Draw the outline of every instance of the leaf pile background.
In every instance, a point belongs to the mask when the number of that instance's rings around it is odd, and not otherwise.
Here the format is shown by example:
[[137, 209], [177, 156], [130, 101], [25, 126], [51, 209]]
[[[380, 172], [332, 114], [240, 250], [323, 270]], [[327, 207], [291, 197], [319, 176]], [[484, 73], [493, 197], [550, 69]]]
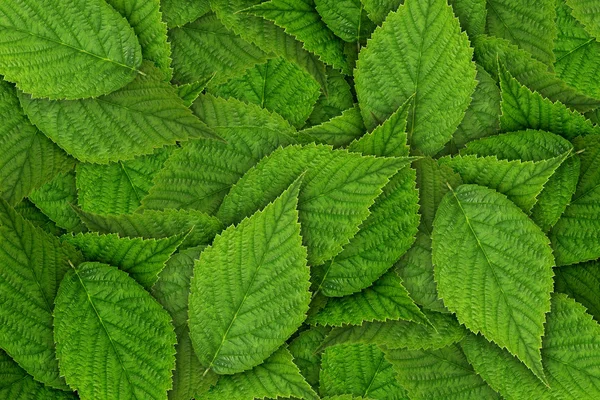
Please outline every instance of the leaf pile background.
[[600, 2], [591, 0], [1, 0], [0, 5], [0, 249], [0, 399], [160, 399], [183, 400], [320, 399], [339, 400], [378, 399], [599, 399], [600, 389]]

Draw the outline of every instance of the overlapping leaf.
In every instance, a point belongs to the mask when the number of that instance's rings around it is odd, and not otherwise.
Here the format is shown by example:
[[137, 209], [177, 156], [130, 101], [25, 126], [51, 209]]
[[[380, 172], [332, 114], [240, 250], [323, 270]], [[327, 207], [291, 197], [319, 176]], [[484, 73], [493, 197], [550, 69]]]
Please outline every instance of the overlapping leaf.
[[124, 18], [103, 0], [49, 0], [42, 2], [34, 0], [5, 0], [0, 6], [0, 73], [9, 81], [17, 83], [18, 88], [36, 98], [75, 99], [94, 97], [110, 93], [126, 85], [143, 72], [138, 70], [142, 62], [142, 52], [134, 31]]

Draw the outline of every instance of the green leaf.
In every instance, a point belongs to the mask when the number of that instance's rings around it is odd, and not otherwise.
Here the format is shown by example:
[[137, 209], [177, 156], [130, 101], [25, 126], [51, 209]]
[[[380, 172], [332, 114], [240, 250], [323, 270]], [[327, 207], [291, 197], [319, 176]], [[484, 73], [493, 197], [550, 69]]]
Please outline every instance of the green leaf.
[[295, 64], [288, 61], [281, 57], [278, 57], [248, 69], [244, 75], [234, 78], [223, 84], [213, 88], [209, 91], [218, 96], [226, 98], [232, 97], [245, 102], [256, 104], [270, 111], [278, 113], [289, 121], [293, 125], [297, 127], [302, 126], [310, 114], [320, 94], [320, 87], [314, 79]]
[[487, 17], [487, 0], [450, 0], [449, 3], [453, 8], [455, 14], [458, 18], [464, 31], [471, 37], [473, 37], [485, 33]]
[[316, 9], [327, 26], [341, 39], [349, 43], [362, 42], [367, 39], [375, 28], [375, 24], [367, 17], [360, 0], [314, 0]]
[[190, 283], [193, 274], [194, 262], [200, 255], [202, 248], [191, 248], [179, 252], [173, 255], [166, 264], [164, 269], [160, 272], [158, 281], [154, 285], [151, 292], [156, 299], [171, 315], [177, 336], [176, 355], [176, 366], [173, 376], [173, 387], [169, 394], [169, 400], [188, 400], [194, 397], [198, 398], [210, 389], [217, 382], [217, 375], [210, 371], [204, 376], [205, 368], [201, 365], [195, 353], [189, 336], [188, 319], [188, 302]]
[[[195, 265], [189, 300], [190, 333], [197, 354], [202, 364], [220, 374], [233, 374], [253, 368], [267, 358], [295, 332], [305, 319], [310, 300], [310, 275], [306, 260], [306, 250], [302, 245], [297, 207], [300, 182], [296, 182], [273, 202], [236, 226], [231, 226], [218, 236], [212, 245], [202, 252], [199, 260]], [[253, 349], [251, 353], [245, 351], [250, 342]], [[230, 274], [233, 267], [236, 271], [235, 275]]]
[[66, 235], [61, 238], [79, 249], [87, 261], [96, 261], [117, 267], [126, 272], [141, 285], [149, 290], [157, 280], [160, 272], [164, 267], [167, 261], [184, 239], [183, 235], [162, 239], [120, 238], [117, 234], [101, 235], [94, 233], [85, 233], [87, 234]]
[[370, 19], [377, 24], [380, 25], [383, 23], [387, 16], [391, 11], [396, 11], [403, 2], [403, 0], [360, 0], [367, 12]]
[[300, 131], [298, 133], [299, 137], [306, 136], [312, 141], [320, 143], [327, 144], [337, 147], [346, 146], [364, 134], [366, 130], [362, 121], [362, 117], [359, 107], [356, 105], [342, 112], [342, 114], [322, 123]]
[[270, 20], [303, 43], [305, 49], [317, 55], [321, 61], [334, 67], [349, 75], [351, 70], [344, 53], [344, 44], [326, 25], [317, 11], [313, 0], [270, 0], [256, 5], [243, 11]]
[[451, 154], [460, 149], [469, 141], [493, 135], [497, 133], [499, 129], [499, 121], [501, 112], [500, 107], [500, 102], [501, 98], [500, 91], [495, 81], [481, 66], [477, 65], [477, 73], [476, 78], [478, 82], [472, 97], [472, 101], [468, 108], [462, 121], [453, 135], [450, 141], [446, 146], [444, 154]]
[[407, 350], [403, 349], [391, 350], [385, 350], [386, 358], [393, 365], [402, 386], [406, 388], [411, 399], [418, 400], [430, 399], [459, 400], [500, 399], [499, 395], [483, 381], [473, 369], [458, 345], [453, 345], [435, 350]]
[[406, 166], [390, 179], [389, 183], [383, 187], [383, 193], [378, 197], [370, 208], [370, 214], [359, 227], [359, 231], [349, 241], [344, 247], [343, 251], [330, 262], [323, 266], [324, 276], [319, 282], [319, 289], [327, 296], [342, 296], [357, 292], [369, 286], [386, 271], [390, 269], [411, 246], [414, 242], [415, 236], [419, 222], [418, 205], [418, 193], [415, 187], [416, 174], [414, 170]]
[[314, 324], [333, 326], [342, 326], [343, 324], [360, 325], [365, 321], [407, 320], [417, 322], [426, 323], [426, 318], [410, 297], [398, 275], [394, 271], [390, 271], [374, 282], [372, 286], [350, 296], [329, 299], [324, 308], [310, 318], [307, 322]]
[[36, 100], [20, 92], [20, 100], [27, 114], [34, 124], [52, 140], [80, 161], [105, 164], [111, 161], [131, 159], [139, 155], [150, 154], [157, 148], [192, 138], [217, 138], [215, 134], [196, 118], [177, 95], [175, 89], [162, 80], [162, 73], [157, 69], [147, 63], [142, 67], [144, 74], [125, 87], [111, 94], [94, 99], [67, 101]]
[[461, 347], [472, 367], [492, 388], [502, 395], [504, 399], [511, 400], [532, 399], [549, 400], [553, 398], [548, 388], [524, 365], [507, 351], [498, 347], [480, 335], [469, 334], [461, 343]]
[[580, 165], [579, 158], [571, 154], [573, 147], [571, 143], [557, 135], [543, 131], [528, 130], [503, 134], [468, 143], [466, 148], [460, 154], [498, 155], [498, 157], [510, 160], [539, 161], [556, 157], [562, 154], [568, 154], [567, 158], [549, 179], [542, 191], [538, 196], [538, 200], [532, 209], [531, 218], [545, 233], [556, 223], [569, 203], [574, 192], [578, 181]]
[[359, 326], [346, 326], [333, 328], [321, 346], [326, 347], [341, 343], [358, 343], [375, 344], [389, 349], [404, 348], [415, 350], [442, 348], [461, 341], [465, 335], [465, 330], [452, 315], [428, 311], [423, 311], [430, 324], [405, 321], [366, 322]]
[[86, 230], [85, 226], [78, 215], [71, 206], [77, 204], [77, 191], [74, 171], [57, 175], [55, 178], [30, 194], [29, 199], [47, 216], [59, 227], [71, 232], [80, 232]]
[[384, 359], [384, 354], [376, 345], [360, 344], [329, 346], [324, 352], [322, 358], [322, 367], [320, 375], [320, 391], [323, 396], [331, 396], [345, 394], [350, 394], [367, 398], [397, 400], [408, 399], [407, 393], [397, 380], [392, 365]]
[[207, 78], [197, 81], [190, 83], [180, 85], [176, 86], [176, 90], [179, 97], [183, 100], [185, 105], [189, 108], [198, 98], [206, 88], [207, 85], [211, 82], [214, 77], [214, 75]]
[[77, 201], [80, 207], [86, 211], [101, 214], [125, 214], [132, 213], [140, 207], [141, 201], [148, 193], [153, 185], [153, 180], [162, 168], [169, 155], [177, 148], [168, 147], [156, 150], [153, 154], [137, 157], [132, 160], [115, 162], [105, 165], [82, 163], [77, 164], [76, 171]]
[[[527, 51], [521, 49], [504, 39], [482, 35], [472, 38], [475, 49], [475, 61], [481, 65], [496, 79], [498, 72], [498, 61], [500, 61], [517, 80], [532, 90], [534, 90], [552, 101], [560, 101], [569, 108], [584, 112], [591, 110], [600, 106], [600, 100], [587, 96], [568, 86], [552, 72], [548, 71], [548, 65], [534, 59]], [[510, 130], [517, 130], [522, 128], [514, 128]], [[541, 127], [536, 127], [540, 129], [549, 130]]]
[[592, 0], [565, 0], [567, 4], [572, 10], [572, 16], [583, 25], [588, 33], [596, 39], [600, 39], [600, 11], [597, 4]]
[[160, 7], [160, 0], [107, 0], [108, 3], [126, 19], [134, 30], [142, 50], [142, 55], [145, 60], [151, 61], [164, 73], [167, 78], [169, 81], [172, 75], [171, 64], [171, 48], [167, 40], [167, 26], [162, 20], [162, 15]]
[[413, 95], [413, 105], [408, 120], [408, 136], [411, 147], [415, 152], [430, 155], [437, 153], [449, 140], [464, 116], [477, 82], [475, 78], [476, 71], [468, 38], [461, 30], [459, 23], [445, 0], [407, 0], [405, 5], [390, 14], [383, 25], [375, 31], [365, 48], [360, 53], [355, 74], [357, 95], [366, 127], [371, 129], [385, 120]]
[[567, 154], [537, 162], [516, 160], [502, 160], [495, 156], [479, 157], [475, 155], [468, 155], [451, 157], [444, 157], [438, 161], [443, 165], [447, 165], [460, 175], [465, 183], [481, 185], [497, 191], [505, 195], [525, 212], [530, 213], [545, 185], [565, 159]]
[[407, 144], [407, 137], [406, 132], [408, 115], [411, 104], [411, 98], [407, 102], [400, 107], [385, 121], [371, 132], [355, 140], [348, 148], [351, 151], [362, 153], [366, 155], [385, 156], [409, 156], [409, 148]]
[[500, 71], [500, 81], [502, 97], [501, 108], [502, 114], [500, 120], [502, 130], [508, 132], [531, 128], [548, 131], [562, 136], [570, 140], [580, 135], [600, 133], [600, 129], [578, 112], [570, 110], [563, 104], [557, 101], [553, 103], [552, 101], [543, 97], [538, 92], [533, 92], [521, 84], [507, 71]]
[[561, 266], [600, 258], [600, 243], [597, 239], [600, 232], [600, 184], [600, 169], [598, 165], [600, 161], [600, 135], [589, 135], [573, 139], [576, 151], [583, 151], [579, 156], [581, 164], [581, 172], [575, 193], [572, 198], [570, 203], [561, 217], [549, 233], [549, 237], [552, 243], [556, 260], [556, 265]]
[[588, 313], [592, 315], [597, 321], [600, 321], [600, 299], [597, 295], [600, 289], [600, 263], [596, 261], [569, 266], [560, 267], [555, 269], [555, 292], [564, 293], [586, 307]]
[[480, 332], [487, 338], [517, 357], [540, 378], [544, 379], [540, 351], [546, 313], [550, 307], [554, 259], [546, 236], [520, 209], [503, 195], [485, 187], [474, 185], [463, 185], [446, 194], [437, 211], [432, 235], [433, 261], [440, 296], [449, 310], [456, 313], [459, 321], [475, 333]]
[[[112, 266], [96, 263], [82, 263], [77, 268], [73, 267], [61, 282], [55, 302], [54, 317], [54, 331], [61, 372], [71, 387], [76, 390], [82, 399], [113, 398], [131, 398], [164, 399], [171, 384], [171, 372], [175, 365], [174, 348], [176, 340], [168, 313], [138, 284], [124, 272]], [[93, 356], [99, 352], [103, 355], [99, 359]]]
[[62, 150], [43, 135], [32, 125], [24, 114], [12, 85], [0, 79], [0, 128], [0, 147], [2, 151], [0, 158], [0, 196], [13, 206], [36, 189], [53, 178], [56, 174], [70, 170], [74, 164], [74, 160], [66, 155]]
[[28, 199], [24, 199], [14, 207], [16, 212], [17, 212], [26, 220], [30, 222], [35, 226], [42, 228], [45, 231], [56, 236], [58, 236], [64, 233], [63, 229], [57, 227], [55, 223], [52, 221]]
[[308, 261], [310, 266], [317, 266], [339, 254], [352, 237], [356, 235], [361, 224], [369, 215], [369, 209], [391, 177], [408, 162], [408, 159], [382, 158], [369, 157], [320, 145], [290, 146], [277, 150], [257, 164], [242, 177], [225, 198], [217, 215], [225, 224], [235, 223], [264, 206], [275, 197], [301, 174], [306, 172], [301, 188], [298, 207], [302, 229], [303, 244], [308, 247]]
[[36, 381], [21, 368], [4, 351], [0, 350], [0, 396], [5, 399], [16, 400], [28, 400], [32, 399], [55, 400], [74, 400], [78, 398], [75, 394], [53, 389], [42, 384]]
[[548, 314], [542, 352], [542, 357], [545, 369], [553, 396], [560, 399], [585, 398], [591, 399], [600, 396], [600, 375], [598, 371], [600, 367], [600, 327], [597, 322], [592, 320], [591, 316], [585, 312], [585, 308], [563, 294], [553, 294], [552, 299], [552, 311]]
[[533, 57], [547, 65], [552, 65], [554, 61], [553, 47], [557, 32], [555, 21], [556, 16], [555, 5], [555, 0], [544, 0], [533, 2], [524, 2], [517, 0], [487, 0], [487, 32], [491, 35], [509, 40], [519, 47], [529, 52]]
[[252, 104], [246, 104], [234, 99], [225, 100], [208, 95], [201, 95], [192, 107], [202, 121], [226, 140], [226, 142], [201, 140], [187, 142], [169, 158], [164, 167], [154, 178], [154, 184], [142, 202], [144, 209], [166, 209], [170, 208], [195, 209], [212, 214], [217, 210], [228, 191], [247, 171], [264, 157], [280, 146], [286, 146], [296, 141], [290, 136], [295, 135], [295, 130], [289, 123], [279, 116]]
[[302, 376], [298, 368], [293, 362], [292, 354], [283, 346], [263, 363], [246, 372], [232, 375], [222, 376], [212, 390], [202, 397], [203, 400], [248, 400], [270, 398], [294, 398], [310, 400], [315, 400], [319, 398]]
[[193, 210], [170, 210], [160, 211], [148, 210], [142, 213], [113, 215], [102, 215], [90, 213], [76, 209], [80, 217], [90, 231], [105, 234], [115, 233], [122, 237], [140, 237], [148, 239], [159, 239], [188, 233], [180, 248], [186, 248], [209, 244], [215, 236], [222, 228], [221, 222], [217, 219], [204, 213]]
[[138, 69], [143, 61], [140, 46], [133, 30], [124, 18], [103, 0], [50, 0], [42, 2], [34, 0], [5, 0], [0, 6], [0, 72], [8, 81], [15, 82], [18, 88], [36, 98], [67, 99], [77, 99], [104, 95], [123, 87], [141, 73]]
[[314, 326], [305, 331], [301, 332], [289, 345], [289, 350], [293, 357], [295, 363], [306, 380], [315, 390], [319, 384], [319, 374], [321, 367], [321, 352], [320, 347], [331, 328], [326, 327]]
[[169, 28], [178, 27], [190, 22], [194, 21], [210, 11], [210, 0], [161, 0], [160, 4], [163, 17]]
[[267, 54], [256, 46], [248, 42], [224, 26], [214, 14], [209, 13], [192, 22], [171, 30], [169, 32], [173, 55], [174, 81], [181, 83], [188, 83], [213, 77], [213, 84], [225, 82], [230, 78], [239, 75], [249, 68], [266, 60]]
[[442, 165], [430, 158], [424, 158], [418, 160], [413, 164], [417, 172], [417, 186], [419, 190], [419, 199], [421, 219], [414, 244], [396, 265], [396, 269], [411, 296], [418, 304], [435, 311], [448, 312], [438, 296], [436, 284], [434, 280], [433, 266], [431, 255], [431, 238], [432, 226], [436, 211], [440, 202], [449, 189], [448, 185], [455, 187], [463, 183], [461, 177], [448, 166]]
[[569, 85], [589, 96], [600, 99], [600, 85], [596, 78], [600, 61], [600, 43], [588, 34], [583, 26], [572, 16], [570, 8], [563, 0], [556, 2], [558, 36], [555, 42], [554, 53], [556, 57], [554, 68], [557, 75]]
[[0, 286], [0, 347], [4, 350], [29, 374], [36, 380], [54, 388], [69, 390], [60, 374], [54, 348], [53, 325], [53, 303], [59, 283], [69, 268], [69, 262], [79, 263], [81, 256], [73, 247], [61, 244], [57, 238], [32, 225], [15, 212], [4, 200], [0, 199]]
[[321, 124], [328, 121], [333, 118], [342, 114], [346, 110], [354, 106], [354, 101], [352, 92], [350, 86], [342, 73], [330, 67], [327, 70], [327, 84], [323, 92], [320, 96], [316, 103], [312, 113], [309, 117], [307, 125], [312, 126]]
[[211, 0], [211, 7], [221, 22], [227, 27], [245, 40], [254, 44], [266, 53], [272, 53], [285, 58], [289, 61], [297, 64], [304, 70], [314, 77], [321, 87], [325, 87], [327, 79], [324, 64], [314, 55], [305, 50], [302, 43], [296, 40], [270, 21], [242, 12], [250, 7], [262, 2], [262, 0]]

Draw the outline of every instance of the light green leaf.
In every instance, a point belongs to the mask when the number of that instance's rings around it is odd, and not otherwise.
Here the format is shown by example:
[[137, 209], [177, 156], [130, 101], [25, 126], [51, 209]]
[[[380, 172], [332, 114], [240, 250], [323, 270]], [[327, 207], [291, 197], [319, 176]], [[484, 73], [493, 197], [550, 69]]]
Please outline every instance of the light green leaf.
[[69, 268], [69, 262], [78, 263], [82, 257], [72, 246], [62, 245], [58, 239], [26, 221], [9, 206], [4, 200], [0, 199], [0, 279], [0, 347], [26, 371], [38, 381], [54, 388], [69, 390], [60, 374], [54, 348], [53, 325], [53, 301], [60, 281]]
[[21, 368], [3, 350], [0, 350], [0, 396], [5, 399], [16, 400], [29, 400], [33, 399], [48, 400], [74, 400], [78, 397], [73, 393], [53, 389], [42, 384], [36, 381]]
[[304, 48], [318, 56], [320, 60], [348, 74], [352, 71], [344, 53], [344, 44], [326, 25], [317, 11], [313, 0], [270, 0], [256, 5], [243, 11], [264, 18], [271, 21], [304, 44]]
[[499, 129], [500, 109], [500, 103], [501, 97], [499, 88], [494, 80], [481, 66], [477, 65], [477, 73], [476, 78], [478, 83], [472, 97], [472, 101], [468, 108], [462, 121], [444, 150], [444, 154], [452, 154], [463, 147], [469, 141], [493, 135], [497, 133]]
[[465, 336], [465, 330], [452, 315], [428, 311], [423, 311], [430, 324], [405, 321], [366, 322], [359, 326], [334, 327], [324, 341], [322, 347], [343, 343], [358, 343], [375, 344], [389, 349], [404, 348], [415, 350], [442, 348], [458, 342]]
[[80, 217], [90, 231], [105, 234], [115, 233], [122, 237], [140, 237], [148, 239], [159, 239], [188, 233], [180, 248], [186, 248], [209, 244], [217, 233], [221, 231], [222, 225], [219, 220], [204, 213], [193, 210], [170, 210], [160, 211], [148, 210], [142, 213], [111, 215], [102, 215], [90, 213], [76, 209]]
[[210, 11], [210, 0], [161, 0], [160, 4], [163, 17], [169, 28], [178, 27], [190, 22], [194, 21]]
[[145, 60], [151, 61], [165, 74], [166, 80], [170, 80], [172, 75], [171, 64], [171, 48], [167, 40], [167, 26], [162, 20], [162, 14], [160, 8], [160, 0], [107, 0], [108, 3], [126, 19], [134, 30], [142, 50], [142, 55]]
[[376, 345], [360, 344], [344, 344], [328, 347], [324, 352], [322, 358], [322, 367], [320, 375], [320, 393], [324, 396], [330, 396], [348, 394], [369, 398], [388, 400], [399, 400], [408, 399], [407, 393], [397, 380], [392, 365], [384, 359], [384, 354]]
[[56, 174], [70, 170], [74, 164], [74, 160], [66, 155], [62, 150], [43, 135], [32, 125], [24, 114], [12, 85], [0, 79], [0, 141], [0, 147], [2, 151], [0, 158], [0, 196], [13, 206], [36, 189], [53, 178]]
[[572, 9], [572, 14], [585, 28], [588, 33], [596, 39], [600, 39], [600, 9], [594, 0], [566, 0], [567, 5]]
[[375, 28], [375, 24], [368, 18], [363, 6], [359, 0], [314, 0], [316, 9], [327, 26], [341, 39], [349, 43], [362, 42], [367, 39]]
[[500, 158], [511, 160], [536, 161], [553, 158], [563, 154], [568, 154], [567, 158], [549, 179], [538, 196], [538, 200], [532, 209], [531, 218], [545, 233], [556, 223], [569, 203], [577, 185], [580, 165], [579, 158], [571, 154], [573, 147], [571, 143], [561, 137], [545, 131], [528, 130], [503, 134], [468, 143], [466, 148], [460, 154], [476, 154], [485, 156], [496, 155]]
[[380, 25], [383, 23], [387, 16], [391, 11], [396, 11], [403, 2], [403, 0], [360, 0], [367, 12], [370, 19], [377, 24]]
[[244, 75], [234, 78], [223, 84], [211, 89], [210, 92], [218, 96], [226, 98], [233, 97], [248, 103], [256, 104], [270, 111], [278, 113], [289, 121], [294, 126], [302, 126], [312, 111], [315, 103], [320, 96], [320, 87], [314, 79], [295, 64], [288, 61], [281, 57], [269, 60], [263, 64], [257, 65], [247, 70]]
[[87, 261], [96, 261], [117, 267], [126, 272], [141, 285], [149, 290], [157, 280], [160, 272], [164, 267], [167, 261], [184, 239], [183, 235], [162, 239], [121, 238], [117, 234], [101, 235], [94, 233], [85, 233], [87, 234], [66, 235], [61, 238], [79, 249]]
[[298, 367], [308, 383], [316, 390], [319, 384], [319, 374], [321, 367], [321, 352], [320, 347], [331, 328], [326, 327], [314, 326], [305, 331], [301, 332], [289, 345], [289, 350], [294, 359], [294, 362]]
[[442, 198], [449, 191], [449, 186], [456, 187], [462, 184], [462, 179], [450, 167], [442, 165], [430, 158], [423, 158], [418, 160], [413, 164], [417, 172], [417, 186], [419, 190], [419, 199], [421, 220], [414, 244], [396, 265], [396, 269], [404, 284], [411, 296], [417, 303], [429, 309], [441, 312], [447, 312], [437, 293], [437, 288], [434, 280], [433, 267], [431, 256], [431, 235], [433, 222], [437, 208]]
[[263, 1], [261, 0], [211, 0], [211, 7], [221, 22], [227, 27], [245, 40], [254, 44], [266, 53], [272, 53], [285, 58], [289, 61], [297, 64], [304, 70], [314, 77], [321, 87], [326, 87], [327, 78], [325, 72], [325, 65], [314, 55], [305, 50], [302, 43], [285, 33], [283, 29], [277, 26], [272, 22], [256, 16], [250, 15], [243, 11]]
[[434, 399], [453, 400], [463, 400], [498, 399], [502, 398], [494, 390], [487, 385], [473, 369], [458, 345], [453, 345], [435, 350], [407, 350], [403, 349], [391, 350], [385, 350], [386, 358], [393, 365], [402, 386], [406, 388], [411, 399], [416, 400]]
[[534, 2], [525, 2], [517, 0], [487, 0], [487, 32], [491, 35], [509, 40], [519, 47], [529, 52], [533, 57], [547, 65], [552, 65], [554, 61], [553, 47], [557, 32], [555, 21], [556, 16], [555, 7], [555, 0], [542, 0]]
[[372, 286], [352, 295], [343, 297], [329, 299], [324, 308], [307, 320], [310, 324], [333, 326], [340, 326], [344, 324], [359, 325], [366, 321], [406, 320], [415, 322], [426, 323], [426, 318], [410, 297], [398, 275], [393, 270], [376, 280]]
[[570, 7], [562, 0], [556, 0], [558, 37], [555, 43], [554, 53], [557, 59], [554, 65], [555, 73], [568, 84], [583, 93], [595, 98], [600, 98], [600, 84], [596, 78], [599, 72], [600, 58], [600, 43], [588, 34], [583, 26], [572, 16]]
[[29, 198], [36, 206], [58, 226], [70, 232], [81, 232], [87, 229], [75, 211], [71, 206], [77, 204], [77, 191], [74, 171], [69, 172], [57, 175], [54, 179], [45, 184], [38, 189], [32, 192]]
[[248, 400], [270, 398], [295, 398], [309, 400], [315, 400], [319, 398], [302, 376], [298, 368], [293, 362], [293, 357], [287, 349], [283, 346], [263, 363], [246, 372], [221, 377], [213, 389], [203, 396], [202, 400]]
[[575, 138], [573, 142], [577, 151], [583, 151], [579, 156], [581, 164], [581, 172], [575, 193], [566, 209], [561, 217], [549, 233], [549, 237], [552, 243], [556, 260], [556, 266], [567, 265], [596, 259], [600, 257], [600, 243], [597, 238], [600, 234], [600, 156], [600, 135], [589, 135]]
[[444, 157], [438, 161], [443, 165], [447, 165], [460, 175], [465, 183], [481, 185], [487, 187], [505, 195], [525, 212], [529, 214], [536, 203], [538, 195], [542, 192], [544, 186], [566, 158], [567, 154], [536, 162], [528, 161], [499, 159], [495, 156], [479, 157], [475, 155], [468, 155], [451, 157]]
[[[112, 266], [96, 263], [82, 263], [77, 268], [73, 267], [61, 282], [55, 302], [54, 317], [54, 331], [61, 372], [71, 387], [78, 392], [81, 399], [127, 398], [164, 399], [171, 384], [171, 373], [175, 365], [174, 348], [176, 340], [168, 313], [138, 284], [124, 272]], [[103, 355], [99, 358], [93, 356], [99, 352]]]
[[194, 397], [199, 398], [217, 382], [217, 375], [210, 371], [204, 376], [205, 369], [200, 363], [195, 353], [189, 336], [188, 319], [188, 299], [191, 279], [193, 274], [194, 261], [199, 257], [202, 247], [180, 251], [173, 255], [166, 264], [165, 268], [160, 272], [158, 281], [154, 285], [151, 292], [156, 299], [171, 315], [177, 336], [176, 355], [176, 365], [173, 375], [173, 388], [168, 394], [169, 400], [188, 400]]
[[407, 100], [414, 95], [413, 105], [408, 120], [408, 133], [409, 143], [414, 152], [432, 155], [438, 152], [449, 140], [464, 116], [477, 82], [475, 78], [476, 71], [468, 38], [461, 30], [459, 23], [445, 0], [407, 0], [405, 5], [390, 14], [383, 25], [374, 32], [366, 47], [361, 50], [355, 74], [357, 95], [366, 127], [370, 129], [383, 122]]
[[440, 296], [449, 310], [456, 313], [458, 320], [475, 333], [480, 332], [487, 338], [517, 357], [540, 378], [545, 379], [540, 356], [541, 340], [544, 330], [545, 313], [549, 311], [554, 261], [548, 239], [538, 227], [514, 204], [503, 195], [493, 190], [478, 185], [463, 185], [446, 194], [437, 211], [432, 235], [433, 263]]
[[354, 101], [350, 86], [341, 72], [329, 67], [327, 70], [327, 84], [323, 92], [320, 96], [316, 103], [312, 113], [309, 117], [307, 125], [312, 126], [321, 124], [328, 121], [333, 118], [342, 114], [342, 112], [354, 106]]
[[101, 214], [125, 214], [132, 213], [140, 207], [141, 201], [148, 193], [153, 184], [153, 179], [162, 168], [165, 161], [176, 147], [167, 147], [156, 150], [153, 154], [137, 157], [133, 160], [121, 161], [104, 165], [81, 163], [77, 164], [76, 171], [77, 201], [79, 206], [86, 211]]
[[[235, 226], [231, 226], [217, 236], [213, 244], [204, 251], [195, 265], [189, 300], [189, 315], [190, 335], [199, 359], [203, 365], [220, 374], [233, 374], [250, 369], [261, 363], [283, 344], [299, 327], [306, 317], [310, 300], [310, 275], [306, 260], [306, 250], [302, 245], [297, 207], [300, 184], [298, 180], [271, 204]], [[253, 352], [246, 352], [250, 342]], [[236, 271], [233, 276], [231, 272], [232, 268]]]
[[555, 268], [555, 292], [564, 293], [586, 307], [588, 313], [592, 315], [597, 321], [600, 321], [600, 299], [597, 294], [600, 290], [600, 262], [596, 261], [592, 261], [586, 263]]
[[391, 177], [400, 169], [408, 163], [409, 159], [381, 158], [369, 157], [320, 145], [290, 146], [277, 150], [257, 164], [242, 177], [225, 198], [217, 215], [225, 224], [235, 223], [264, 206], [275, 197], [301, 174], [307, 172], [301, 186], [298, 208], [302, 230], [303, 243], [308, 249], [308, 261], [310, 266], [317, 266], [339, 254], [352, 237], [356, 235], [361, 224], [370, 214], [369, 209]]
[[487, 0], [450, 0], [449, 3], [453, 8], [455, 14], [459, 19], [463, 30], [471, 37], [485, 33], [487, 16]]
[[267, 54], [256, 46], [248, 42], [224, 26], [214, 14], [209, 13], [190, 23], [169, 31], [169, 37], [173, 51], [174, 80], [179, 83], [187, 83], [214, 77], [212, 83], [222, 83], [235, 76], [239, 75], [249, 68], [266, 60]]
[[207, 85], [211, 82], [214, 77], [214, 75], [207, 78], [197, 81], [190, 83], [179, 85], [176, 86], [176, 90], [179, 97], [183, 100], [185, 105], [189, 108], [198, 98], [206, 88]]
[[280, 146], [286, 146], [295, 142], [291, 136], [295, 134], [294, 128], [277, 114], [273, 114], [253, 104], [246, 104], [234, 99], [225, 100], [208, 95], [201, 95], [192, 107], [194, 111], [204, 123], [226, 140], [226, 142], [201, 140], [187, 142], [169, 158], [164, 167], [154, 178], [154, 184], [142, 202], [144, 209], [195, 209], [212, 214], [217, 210], [231, 186], [241, 178], [243, 174], [267, 155]]
[[20, 92], [20, 99], [25, 111], [34, 124], [46, 135], [69, 153], [81, 161], [105, 164], [111, 161], [131, 159], [139, 155], [150, 154], [157, 148], [192, 138], [216, 138], [215, 134], [193, 115], [178, 96], [174, 88], [162, 80], [162, 73], [147, 62], [143, 67], [144, 74], [125, 87], [111, 94], [94, 99], [67, 101], [36, 100]]
[[564, 399], [593, 399], [600, 396], [600, 336], [600, 326], [585, 312], [585, 308], [563, 294], [553, 294], [552, 299], [552, 309], [547, 318], [546, 331], [543, 342], [542, 357], [552, 394], [555, 398]]
[[501, 108], [502, 114], [500, 120], [502, 130], [508, 132], [531, 128], [548, 131], [562, 136], [570, 140], [580, 135], [600, 133], [600, 129], [579, 113], [571, 110], [558, 101], [554, 102], [543, 97], [538, 92], [533, 92], [521, 84], [507, 71], [503, 70], [500, 74], [500, 81], [502, 97]]
[[[548, 71], [548, 65], [534, 59], [527, 51], [521, 49], [504, 39], [483, 35], [471, 38], [475, 49], [475, 60], [481, 65], [496, 79], [498, 74], [498, 61], [500, 61], [517, 80], [532, 90], [534, 90], [552, 101], [560, 101], [569, 108], [584, 112], [591, 110], [600, 106], [600, 100], [587, 96], [568, 86], [552, 72]], [[542, 127], [535, 127], [530, 128], [549, 130]], [[513, 128], [512, 130], [517, 130], [523, 128]]]
[[507, 351], [500, 348], [480, 335], [469, 334], [461, 343], [461, 347], [472, 367], [492, 388], [502, 395], [504, 399], [511, 400], [533, 399], [552, 400], [549, 389], [524, 365]]
[[140, 46], [133, 30], [124, 18], [103, 0], [50, 0], [42, 2], [35, 0], [5, 0], [0, 6], [0, 72], [8, 81], [15, 82], [18, 88], [36, 98], [67, 99], [76, 99], [99, 96], [115, 91], [130, 82], [141, 72], [137, 70], [143, 61]]
[[298, 134], [301, 137], [305, 136], [312, 141], [331, 145], [335, 147], [341, 147], [347, 145], [364, 134], [366, 130], [362, 121], [362, 117], [359, 107], [356, 105], [344, 111], [339, 115], [321, 124], [299, 131]]
[[408, 156], [410, 150], [407, 144], [407, 137], [406, 132], [408, 115], [411, 104], [411, 98], [407, 102], [400, 107], [385, 121], [371, 132], [355, 140], [348, 148], [351, 151], [362, 153], [366, 155], [385, 156]]

